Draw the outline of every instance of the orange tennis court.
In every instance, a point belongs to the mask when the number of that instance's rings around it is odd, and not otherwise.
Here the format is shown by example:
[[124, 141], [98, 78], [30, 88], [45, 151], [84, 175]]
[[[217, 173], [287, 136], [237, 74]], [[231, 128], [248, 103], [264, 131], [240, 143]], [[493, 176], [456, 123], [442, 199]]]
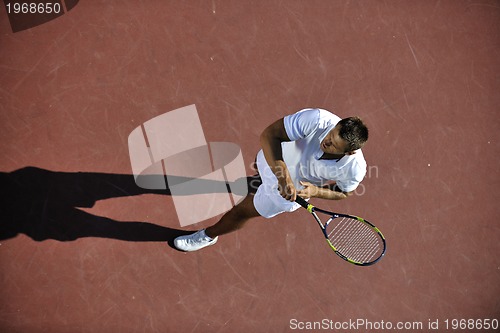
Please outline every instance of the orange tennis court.
[[[264, 333], [287, 332], [498, 332], [500, 316], [500, 226], [496, 219], [499, 212], [500, 2], [495, 0], [391, 1], [158, 1], [51, 1], [53, 13], [23, 13], [14, 1], [6, 0], [0, 8], [0, 145], [1, 208], [0, 275], [0, 331], [5, 333], [122, 332]], [[245, 176], [252, 176], [261, 132], [275, 120], [307, 107], [324, 108], [341, 117], [360, 116], [370, 128], [370, 139], [362, 150], [368, 164], [367, 175], [353, 197], [340, 201], [311, 200], [320, 208], [364, 217], [381, 229], [387, 241], [387, 253], [378, 264], [361, 268], [341, 260], [329, 249], [318, 227], [305, 210], [250, 222], [242, 230], [221, 237], [216, 245], [191, 254], [178, 251], [171, 245], [175, 237], [213, 224], [221, 215], [182, 225], [173, 189], [138, 187], [131, 158], [130, 134], [148, 132], [148, 121], [187, 106], [195, 106], [203, 135], [195, 139], [223, 143], [236, 147], [230, 161], [241, 161]], [[161, 132], [172, 140], [164, 149], [195, 143], [194, 131], [185, 130], [192, 122]], [[193, 211], [201, 204], [193, 198]], [[152, 142], [138, 140], [150, 149]]]

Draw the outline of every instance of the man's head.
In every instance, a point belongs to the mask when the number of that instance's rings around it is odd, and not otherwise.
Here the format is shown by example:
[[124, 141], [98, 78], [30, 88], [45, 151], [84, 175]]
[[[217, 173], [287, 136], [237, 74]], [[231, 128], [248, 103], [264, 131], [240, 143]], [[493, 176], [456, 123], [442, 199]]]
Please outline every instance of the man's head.
[[342, 119], [333, 130], [331, 130], [321, 143], [321, 148], [325, 153], [332, 154], [354, 154], [356, 150], [360, 149], [368, 139], [368, 129], [359, 117], [350, 117]]

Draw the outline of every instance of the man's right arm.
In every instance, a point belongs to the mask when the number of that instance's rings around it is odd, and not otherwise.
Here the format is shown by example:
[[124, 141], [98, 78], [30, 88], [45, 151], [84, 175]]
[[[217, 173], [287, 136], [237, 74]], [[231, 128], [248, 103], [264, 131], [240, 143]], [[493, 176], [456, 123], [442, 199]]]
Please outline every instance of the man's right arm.
[[283, 117], [270, 125], [263, 131], [260, 137], [260, 141], [266, 161], [277, 178], [281, 196], [286, 199], [294, 202], [296, 198], [296, 190], [295, 188], [287, 167], [283, 159], [281, 143], [283, 142], [290, 141], [285, 129]]

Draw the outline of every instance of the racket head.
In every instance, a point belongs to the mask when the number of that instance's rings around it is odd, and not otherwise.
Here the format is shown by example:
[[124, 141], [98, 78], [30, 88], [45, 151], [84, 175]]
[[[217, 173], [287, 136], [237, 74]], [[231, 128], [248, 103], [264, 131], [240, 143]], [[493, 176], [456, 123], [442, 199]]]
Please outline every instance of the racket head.
[[362, 218], [355, 216], [328, 212], [324, 212], [331, 216], [324, 224], [323, 231], [325, 237], [329, 245], [339, 257], [353, 264], [361, 266], [367, 266], [372, 265], [379, 261], [385, 255], [386, 249], [386, 243], [385, 238], [380, 230], [370, 222]]

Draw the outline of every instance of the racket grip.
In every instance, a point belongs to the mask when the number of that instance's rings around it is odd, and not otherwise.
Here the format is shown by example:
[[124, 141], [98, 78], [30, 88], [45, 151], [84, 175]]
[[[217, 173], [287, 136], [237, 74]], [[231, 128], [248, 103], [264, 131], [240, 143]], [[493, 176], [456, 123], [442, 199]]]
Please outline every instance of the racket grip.
[[303, 207], [307, 209], [308, 209], [309, 205], [309, 204], [306, 200], [301, 197], [297, 196], [295, 202], [299, 204]]

